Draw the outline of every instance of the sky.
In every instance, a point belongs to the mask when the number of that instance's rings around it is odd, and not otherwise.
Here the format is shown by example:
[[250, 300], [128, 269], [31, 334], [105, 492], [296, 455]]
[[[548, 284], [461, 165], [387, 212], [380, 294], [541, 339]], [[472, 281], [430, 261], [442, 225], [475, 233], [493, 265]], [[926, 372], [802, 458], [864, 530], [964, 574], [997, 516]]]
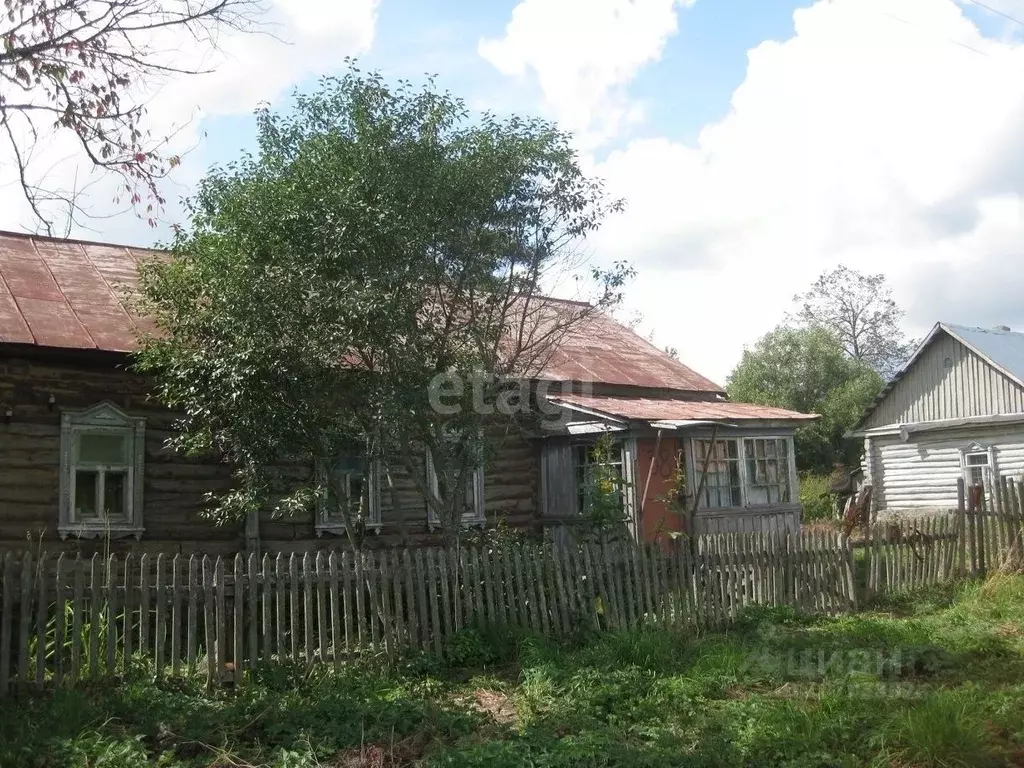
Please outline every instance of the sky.
[[[637, 271], [620, 314], [660, 346], [674, 346], [685, 364], [723, 384], [744, 350], [782, 321], [794, 300], [821, 272], [838, 266], [885, 274], [905, 314], [905, 332], [919, 338], [938, 320], [981, 326], [1004, 324], [1024, 331], [1024, 60], [1024, 0], [528, 0], [268, 0], [262, 35], [224, 34], [216, 53], [168, 44], [167, 55], [202, 61], [209, 74], [167, 79], [150, 90], [148, 119], [155, 133], [174, 133], [168, 148], [184, 152], [182, 164], [164, 184], [165, 222], [185, 220], [181, 203], [208, 168], [254, 148], [254, 109], [261, 101], [285, 107], [292, 91], [310, 89], [318, 76], [344, 71], [347, 56], [394, 79], [436, 74], [439, 85], [464, 97], [473, 109], [546, 116], [573, 133], [583, 166], [627, 205], [584, 244], [592, 264], [628, 260]], [[115, 202], [113, 189], [100, 180], [86, 194], [91, 217], [71, 233], [80, 238], [148, 245], [166, 236], [166, 224], [154, 229]], [[35, 168], [51, 179], [89, 179], [69, 144], [56, 138], [38, 151]], [[0, 153], [0, 229], [23, 230], [32, 226], [5, 157]]]

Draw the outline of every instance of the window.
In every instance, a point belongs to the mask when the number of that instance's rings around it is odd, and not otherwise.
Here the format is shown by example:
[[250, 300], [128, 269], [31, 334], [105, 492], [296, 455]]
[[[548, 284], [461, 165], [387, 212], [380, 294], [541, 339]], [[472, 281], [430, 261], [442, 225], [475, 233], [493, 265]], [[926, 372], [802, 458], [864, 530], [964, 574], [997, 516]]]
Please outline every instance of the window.
[[[482, 464], [482, 457], [478, 456], [475, 468], [471, 469], [465, 479], [461, 517], [463, 525], [481, 525], [485, 522], [484, 501], [484, 470]], [[446, 478], [436, 472], [432, 455], [428, 449], [426, 453], [426, 471], [428, 488], [442, 500], [450, 499], [450, 492], [446, 485]], [[440, 522], [432, 506], [428, 502], [428, 524], [431, 529], [438, 526]], [[482, 434], [476, 446], [467, 445], [465, 441], [457, 444], [464, 450], [478, 450], [482, 441]], [[451, 435], [450, 444], [456, 444], [459, 436]]]
[[744, 440], [744, 453], [746, 464], [746, 505], [770, 505], [790, 502], [788, 444], [786, 439], [778, 438], [749, 438]]
[[365, 454], [351, 453], [340, 456], [332, 462], [320, 461], [317, 466], [321, 491], [316, 528], [317, 536], [327, 533], [338, 534], [344, 533], [347, 519], [360, 520], [379, 534], [382, 526], [379, 501], [378, 470], [377, 462], [368, 462]]
[[961, 462], [964, 481], [968, 487], [978, 485], [987, 488], [991, 476], [993, 472], [994, 456], [994, 449], [990, 446], [984, 445], [977, 442], [973, 442], [961, 449]]
[[60, 505], [58, 531], [62, 538], [72, 535], [86, 537], [142, 535], [142, 504], [145, 419], [132, 417], [107, 402], [84, 411], [67, 411], [62, 414], [61, 440]]
[[706, 469], [706, 475], [698, 501], [700, 507], [711, 508], [738, 507], [742, 505], [739, 455], [737, 441], [733, 440], [695, 440], [696, 453], [696, 479], [695, 488], [700, 486], [700, 478]]
[[[586, 509], [586, 500], [587, 490], [591, 486], [594, 468], [598, 461], [593, 443], [575, 445], [575, 459], [574, 463], [576, 476], [577, 508], [581, 512]], [[622, 483], [623, 507], [627, 506], [625, 479], [623, 445], [621, 441], [612, 441], [607, 464]]]
[[787, 437], [751, 437], [753, 438], [715, 440], [697, 439], [693, 440], [694, 472], [692, 487], [696, 490], [700, 486], [702, 473], [708, 469], [698, 497], [698, 508], [709, 509], [792, 504], [792, 481], [793, 463], [791, 439]]

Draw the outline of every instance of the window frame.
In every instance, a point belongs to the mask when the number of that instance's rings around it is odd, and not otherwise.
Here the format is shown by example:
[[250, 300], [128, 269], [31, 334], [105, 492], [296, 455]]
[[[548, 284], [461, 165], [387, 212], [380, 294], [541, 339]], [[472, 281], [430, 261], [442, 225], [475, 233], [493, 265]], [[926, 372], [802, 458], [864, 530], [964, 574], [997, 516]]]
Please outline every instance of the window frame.
[[[484, 488], [484, 468], [482, 460], [474, 469], [467, 481], [466, 493], [467, 499], [472, 493], [472, 503], [469, 510], [462, 513], [460, 524], [464, 527], [484, 527], [486, 523]], [[439, 497], [439, 479], [434, 464], [431, 451], [427, 448], [424, 452], [425, 456], [425, 477], [428, 490], [434, 495]], [[428, 529], [432, 532], [441, 526], [441, 522], [429, 500], [427, 500], [427, 519]], [[480, 444], [484, 443], [482, 429], [479, 435]]]
[[[988, 495], [991, 482], [996, 475], [996, 465], [995, 446], [984, 444], [974, 441], [960, 449], [961, 475], [967, 488], [973, 487], [970, 478], [972, 469], [977, 468], [982, 469], [982, 486]], [[971, 457], [984, 457], [986, 461], [982, 464], [970, 464]]]
[[[638, 490], [636, 480], [636, 463], [637, 449], [635, 436], [617, 434], [618, 430], [607, 430], [611, 433], [613, 442], [620, 446], [620, 451], [623, 485], [623, 510], [629, 530], [636, 536], [637, 529]], [[579, 476], [578, 451], [583, 445], [589, 449], [605, 432], [580, 436], [569, 441], [572, 476], [572, 498], [575, 509], [575, 517], [584, 514], [580, 505], [581, 487]]]
[[[107, 400], [84, 410], [62, 410], [61, 415], [61, 449], [59, 463], [59, 489], [58, 534], [62, 540], [72, 536], [80, 538], [119, 538], [133, 536], [138, 540], [143, 535], [145, 442], [145, 417], [133, 417]], [[125, 515], [115, 521], [108, 520], [101, 511], [95, 520], [76, 520], [74, 509], [78, 470], [96, 470], [98, 482], [95, 490], [98, 507], [105, 491], [102, 480], [108, 470], [115, 467], [125, 471]], [[101, 462], [82, 462], [77, 460], [75, 446], [82, 434], [114, 434], [124, 437], [126, 462], [122, 464], [105, 464]]]
[[[773, 433], [764, 433], [722, 437], [716, 436], [713, 442], [726, 442], [731, 441], [737, 444], [737, 456], [739, 479], [739, 505], [725, 506], [705, 506], [698, 495], [696, 510], [700, 512], [711, 513], [742, 509], [771, 509], [795, 507], [800, 503], [796, 501], [797, 487], [794, 447], [792, 435]], [[749, 475], [747, 464], [746, 447], [747, 440], [780, 441], [785, 443], [786, 457], [785, 471], [780, 471], [780, 479], [784, 479], [785, 484], [788, 489], [789, 501], [761, 503], [751, 503], [748, 488], [755, 485]], [[713, 441], [710, 436], [690, 437], [689, 483], [693, 493], [696, 494], [700, 478], [700, 464], [699, 443]]]
[[[318, 494], [315, 527], [317, 538], [325, 534], [338, 535], [345, 534], [347, 526], [344, 516], [333, 514], [329, 507], [327, 489], [329, 465], [325, 459], [317, 459], [315, 467], [320, 493]], [[383, 525], [380, 500], [380, 465], [377, 459], [368, 460], [363, 478], [368, 485], [368, 506], [365, 519], [365, 527], [380, 535]], [[358, 457], [358, 454], [342, 454], [338, 459], [348, 456]], [[360, 457], [366, 459], [366, 453]]]

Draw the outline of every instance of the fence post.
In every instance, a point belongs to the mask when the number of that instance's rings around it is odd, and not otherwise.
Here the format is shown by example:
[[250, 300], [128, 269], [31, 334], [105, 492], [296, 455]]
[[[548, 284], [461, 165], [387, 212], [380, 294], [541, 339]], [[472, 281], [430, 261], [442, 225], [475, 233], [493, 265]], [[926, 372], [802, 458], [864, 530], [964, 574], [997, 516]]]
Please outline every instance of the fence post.
[[13, 560], [11, 552], [5, 552], [2, 559], [3, 565], [0, 586], [2, 593], [2, 606], [0, 606], [0, 695], [5, 695], [8, 690], [12, 663], [11, 644], [12, 623], [11, 618], [14, 593], [14, 575]]

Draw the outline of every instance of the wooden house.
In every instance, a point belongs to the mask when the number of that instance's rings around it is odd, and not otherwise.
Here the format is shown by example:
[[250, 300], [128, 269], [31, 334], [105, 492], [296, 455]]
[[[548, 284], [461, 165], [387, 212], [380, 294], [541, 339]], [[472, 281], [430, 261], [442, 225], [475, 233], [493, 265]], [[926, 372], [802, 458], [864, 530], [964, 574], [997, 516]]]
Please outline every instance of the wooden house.
[[889, 382], [850, 433], [864, 442], [863, 481], [873, 486], [873, 508], [877, 511], [923, 510], [955, 507], [957, 503], [957, 479], [962, 477], [968, 485], [988, 485], [999, 475], [1021, 476], [1024, 471], [1024, 335], [1003, 327], [988, 329], [940, 323], [936, 324], [900, 372]]
[[[222, 553], [249, 550], [284, 551], [344, 545], [344, 525], [328, 503], [297, 517], [251, 516], [244, 524], [216, 526], [203, 515], [205, 495], [230, 488], [230, 472], [218, 462], [183, 457], [165, 448], [175, 416], [150, 398], [150, 383], [131, 369], [131, 354], [147, 320], [134, 314], [123, 293], [137, 288], [137, 266], [153, 252], [126, 246], [0, 233], [0, 548], [23, 547]], [[562, 415], [548, 431], [530, 433], [498, 425], [487, 433], [495, 447], [467, 490], [466, 525], [489, 525], [501, 519], [517, 529], [564, 531], [579, 520], [580, 489], [594, 441], [607, 432], [614, 436], [613, 463], [626, 481], [624, 501], [635, 537], [652, 538], [666, 530], [722, 531], [796, 527], [800, 515], [792, 438], [795, 427], [814, 416], [728, 401], [722, 388], [669, 356], [612, 319], [601, 315], [565, 338], [533, 388], [539, 399]], [[379, 475], [355, 459], [338, 461], [349, 488], [370, 487], [365, 545], [380, 546], [398, 542], [391, 501], [401, 497], [407, 543], [424, 543], [436, 536], [425, 501], [413, 485], [398, 478], [396, 492], [382, 493]], [[696, 508], [694, 521], [679, 519], [665, 499], [683, 487]], [[422, 467], [431, 481], [429, 456]], [[297, 475], [316, 470], [312, 462]]]

